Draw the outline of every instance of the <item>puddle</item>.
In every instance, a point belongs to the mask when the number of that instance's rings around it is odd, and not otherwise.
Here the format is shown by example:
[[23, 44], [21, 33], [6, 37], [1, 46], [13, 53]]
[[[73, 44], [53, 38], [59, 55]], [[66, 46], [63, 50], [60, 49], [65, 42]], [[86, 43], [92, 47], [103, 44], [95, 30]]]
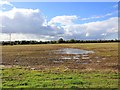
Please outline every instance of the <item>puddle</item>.
[[64, 59], [67, 60], [65, 59], [69, 60], [73, 58], [70, 57], [66, 57], [68, 56], [64, 57], [66, 56], [63, 57], [63, 55], [60, 59]]
[[90, 59], [88, 55], [82, 55], [82, 59], [86, 60], [89, 59]]
[[[64, 60], [72, 60], [78, 64], [88, 64], [89, 63], [88, 60], [91, 60], [89, 56], [90, 53], [94, 53], [94, 51], [90, 51], [78, 49], [70, 48], [62, 48], [64, 49], [54, 50], [55, 54], [62, 54], [58, 57], [54, 58], [49, 58], [49, 60], [51, 60], [55, 63], [64, 63]], [[87, 61], [82, 61], [82, 60], [86, 60]]]
[[55, 63], [63, 63], [63, 61], [52, 61]]
[[75, 56], [73, 56], [73, 59], [79, 59], [79, 57]]
[[60, 60], [61, 59], [69, 60], [72, 59], [80, 59], [80, 57], [78, 56], [71, 56], [73, 57], [69, 56], [61, 56]]
[[82, 62], [82, 64], [90, 64], [87, 62]]
[[80, 49], [68, 48], [63, 48], [65, 49], [54, 50], [57, 51], [57, 54], [84, 54], [95, 53], [92, 51], [82, 50]]
[[[81, 58], [85, 60], [86, 59], [90, 59], [88, 55], [88, 54], [93, 53], [94, 53], [94, 51], [90, 51], [78, 49], [70, 48], [62, 48], [64, 49], [54, 50], [56, 53], [57, 54], [65, 54], [69, 55], [72, 54], [74, 56], [62, 56], [58, 59], [60, 59], [64, 60], [62, 59], [67, 60], [71, 60], [71, 59], [75, 60], [79, 60]], [[81, 56], [82, 54], [82, 58]]]

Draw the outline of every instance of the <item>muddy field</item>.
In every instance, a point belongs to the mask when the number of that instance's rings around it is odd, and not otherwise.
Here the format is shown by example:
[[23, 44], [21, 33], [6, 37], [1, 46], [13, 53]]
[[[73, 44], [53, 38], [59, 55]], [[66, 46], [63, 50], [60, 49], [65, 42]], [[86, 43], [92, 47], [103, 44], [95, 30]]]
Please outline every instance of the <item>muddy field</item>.
[[[20, 66], [24, 66], [29, 69], [39, 70], [52, 69], [58, 67], [56, 68], [60, 68], [62, 67], [68, 70], [72, 70], [87, 71], [93, 71], [97, 70], [104, 71], [110, 71], [117, 72], [118, 66], [118, 43], [86, 43], [82, 44], [50, 44], [32, 45], [24, 45], [6, 46], [2, 46], [2, 64], [6, 66], [4, 67], [11, 67], [16, 65]], [[57, 49], [58, 50], [65, 49], [65, 48], [70, 49], [68, 48], [73, 49], [88, 50], [92, 51], [95, 53], [81, 54], [76, 54], [58, 53]]]

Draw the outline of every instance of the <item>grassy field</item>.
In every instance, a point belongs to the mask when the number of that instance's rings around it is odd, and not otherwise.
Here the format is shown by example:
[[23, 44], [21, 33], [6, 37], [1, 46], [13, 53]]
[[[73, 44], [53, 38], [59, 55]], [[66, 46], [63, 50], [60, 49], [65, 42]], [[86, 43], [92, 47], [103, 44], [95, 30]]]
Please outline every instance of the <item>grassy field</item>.
[[[2, 76], [3, 84], [3, 88], [10, 88], [8, 87], [17, 88], [117, 88], [118, 86], [118, 80], [120, 76], [118, 73], [118, 43], [85, 43], [83, 44], [53, 44], [29, 45], [25, 45], [7, 46], [3, 46], [2, 49], [3, 65], [4, 65], [2, 69], [3, 77]], [[79, 59], [79, 63], [75, 60], [71, 59], [69, 60], [61, 60], [60, 57], [63, 56], [67, 56], [71, 57], [75, 55], [60, 54], [56, 54], [53, 50], [57, 50], [62, 48], [75, 48], [85, 50], [91, 50], [95, 52], [96, 53], [88, 54], [89, 58], [90, 59], [84, 60], [81, 58]], [[82, 55], [79, 56], [82, 57]]]
[[3, 87], [6, 88], [10, 87], [11, 88], [15, 87], [18, 88], [114, 88], [118, 87], [118, 81], [117, 83], [118, 75], [117, 73], [107, 72], [109, 73], [95, 72], [88, 72], [70, 71], [64, 72], [60, 71], [58, 72], [50, 71], [46, 71], [40, 72], [32, 70], [27, 70], [24, 68], [14, 68], [10, 69], [11, 68], [7, 69], [3, 69]]

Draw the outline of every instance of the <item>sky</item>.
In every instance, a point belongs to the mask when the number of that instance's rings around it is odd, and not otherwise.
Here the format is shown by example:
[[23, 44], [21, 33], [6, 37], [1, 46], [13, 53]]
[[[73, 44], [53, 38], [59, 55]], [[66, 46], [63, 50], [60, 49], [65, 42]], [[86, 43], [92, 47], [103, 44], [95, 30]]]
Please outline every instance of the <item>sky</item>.
[[10, 40], [10, 32], [12, 36], [12, 40], [39, 40], [45, 41], [52, 40], [57, 40], [60, 38], [62, 38], [66, 40], [70, 39], [85, 40], [91, 40], [110, 39], [118, 39], [118, 3], [116, 2], [13, 2], [1, 1], [0, 4], [2, 6], [0, 14], [0, 20], [2, 20], [2, 22], [0, 26], [1, 29], [2, 27], [2, 33], [0, 33], [0, 41], [5, 41]]

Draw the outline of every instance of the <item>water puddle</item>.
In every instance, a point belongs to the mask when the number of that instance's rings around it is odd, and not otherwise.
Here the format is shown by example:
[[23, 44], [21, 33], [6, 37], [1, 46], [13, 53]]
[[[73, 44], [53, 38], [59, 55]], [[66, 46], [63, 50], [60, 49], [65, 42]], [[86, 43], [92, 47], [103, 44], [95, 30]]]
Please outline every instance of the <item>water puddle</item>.
[[86, 60], [89, 59], [90, 59], [88, 55], [82, 55], [82, 59]]
[[73, 58], [72, 57], [66, 56], [61, 56], [60, 60], [61, 59], [69, 60]]
[[80, 49], [68, 48], [62, 48], [64, 49], [54, 50], [57, 51], [57, 54], [84, 54], [95, 53], [92, 51], [82, 50]]
[[61, 56], [60, 60], [61, 59], [69, 60], [73, 59], [76, 60], [80, 59], [80, 55], [79, 57], [77, 56]]
[[89, 56], [90, 53], [94, 53], [94, 51], [83, 50], [79, 49], [69, 48], [65, 48], [61, 49], [52, 51], [56, 54], [59, 54], [59, 57], [57, 56], [53, 58], [49, 58], [49, 60], [53, 61], [55, 63], [64, 63], [66, 59], [67, 60], [72, 60], [72, 61], [77, 63], [78, 64], [88, 64], [90, 62], [91, 58]]
[[88, 54], [93, 53], [95, 52], [93, 51], [83, 50], [79, 49], [69, 48], [62, 48], [64, 49], [54, 50], [55, 54], [60, 54], [62, 55], [58, 58], [61, 60], [78, 60], [82, 59], [86, 60], [90, 59], [88, 55]]

